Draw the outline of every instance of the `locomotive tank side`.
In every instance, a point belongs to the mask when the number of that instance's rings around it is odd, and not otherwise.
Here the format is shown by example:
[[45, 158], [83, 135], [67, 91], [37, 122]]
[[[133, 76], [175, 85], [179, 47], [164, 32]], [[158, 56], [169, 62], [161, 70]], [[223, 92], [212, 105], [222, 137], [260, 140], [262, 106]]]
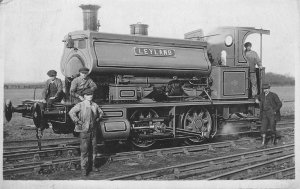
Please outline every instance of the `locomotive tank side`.
[[151, 37], [128, 35], [102, 33], [91, 31], [80, 31], [71, 33], [65, 37], [65, 47], [61, 63], [61, 71], [67, 78], [77, 74], [79, 68], [85, 66], [91, 70], [91, 74], [112, 75], [117, 75], [152, 76], [157, 76], [164, 77], [169, 76], [194, 77], [205, 77], [209, 75], [211, 71], [211, 65], [207, 57], [206, 42]]

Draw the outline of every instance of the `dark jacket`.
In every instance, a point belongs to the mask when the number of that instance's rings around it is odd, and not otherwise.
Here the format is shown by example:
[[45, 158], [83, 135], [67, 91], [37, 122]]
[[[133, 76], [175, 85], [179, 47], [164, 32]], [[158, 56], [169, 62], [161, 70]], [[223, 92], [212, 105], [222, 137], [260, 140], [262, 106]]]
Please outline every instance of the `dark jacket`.
[[[270, 100], [270, 104], [275, 115], [275, 120], [277, 121], [281, 120], [280, 108], [282, 107], [282, 103], [279, 98], [278, 95], [272, 92], [269, 92], [269, 93], [266, 97], [267, 98]], [[263, 113], [263, 108], [262, 104], [263, 105], [265, 100], [265, 93], [263, 93], [259, 95], [260, 107], [261, 117]]]
[[79, 96], [83, 96], [83, 92], [87, 89], [94, 91], [97, 89], [97, 85], [94, 83], [92, 79], [88, 77], [84, 79], [80, 78], [82, 77], [77, 77], [71, 82], [70, 93], [73, 96], [71, 97], [79, 98]]
[[[63, 87], [61, 79], [57, 78], [54, 81], [54, 83], [57, 88], [57, 93], [55, 94], [55, 98], [57, 98], [61, 95], [63, 91]], [[50, 79], [49, 78], [46, 82], [45, 86], [42, 93], [42, 98], [45, 99], [49, 98], [50, 91], [49, 90], [49, 86], [52, 80]]]

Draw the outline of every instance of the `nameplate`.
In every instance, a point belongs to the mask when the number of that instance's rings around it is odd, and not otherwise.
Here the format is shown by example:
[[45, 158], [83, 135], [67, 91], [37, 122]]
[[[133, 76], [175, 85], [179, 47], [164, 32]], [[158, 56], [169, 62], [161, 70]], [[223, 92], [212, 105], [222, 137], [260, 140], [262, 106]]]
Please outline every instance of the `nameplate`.
[[175, 57], [175, 50], [173, 49], [168, 49], [152, 48], [146, 48], [134, 47], [135, 56], [146, 56], [163, 57]]

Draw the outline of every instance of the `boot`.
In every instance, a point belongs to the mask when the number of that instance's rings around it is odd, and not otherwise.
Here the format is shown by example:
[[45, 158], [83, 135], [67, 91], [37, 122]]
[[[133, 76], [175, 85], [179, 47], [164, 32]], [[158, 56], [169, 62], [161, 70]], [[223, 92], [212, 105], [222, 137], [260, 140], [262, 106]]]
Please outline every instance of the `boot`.
[[88, 173], [86, 169], [82, 169], [81, 171], [81, 175], [84, 177], [88, 176]]
[[272, 137], [272, 143], [273, 145], [277, 145], [277, 141], [276, 134], [273, 134]]
[[93, 154], [93, 165], [92, 170], [96, 172], [100, 171], [99, 170], [96, 166], [96, 154]]
[[266, 134], [262, 134], [262, 143], [260, 147], [260, 148], [264, 148], [266, 145]]

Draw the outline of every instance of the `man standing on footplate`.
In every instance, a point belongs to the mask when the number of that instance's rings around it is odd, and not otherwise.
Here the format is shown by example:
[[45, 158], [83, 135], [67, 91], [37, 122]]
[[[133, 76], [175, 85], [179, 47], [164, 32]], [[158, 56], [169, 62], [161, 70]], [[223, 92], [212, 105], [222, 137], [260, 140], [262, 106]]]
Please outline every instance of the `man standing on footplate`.
[[260, 103], [260, 114], [262, 122], [261, 130], [262, 140], [262, 144], [261, 148], [266, 146], [266, 136], [268, 129], [270, 129], [272, 140], [272, 144], [275, 145], [277, 144], [276, 137], [276, 122], [280, 120], [280, 108], [282, 107], [282, 103], [279, 98], [277, 94], [270, 92], [270, 85], [268, 84], [263, 84], [263, 91], [264, 92], [259, 95], [258, 99]]
[[79, 73], [80, 75], [71, 82], [70, 93], [72, 98], [72, 102], [74, 103], [78, 103], [84, 100], [83, 93], [86, 90], [90, 90], [94, 92], [97, 88], [97, 86], [94, 82], [89, 76], [88, 78], [89, 70], [89, 69], [85, 67], [83, 67], [79, 69]]
[[[84, 97], [83, 101], [75, 105], [69, 112], [70, 118], [74, 121], [75, 125], [74, 131], [80, 133], [80, 140], [81, 162], [81, 168], [83, 176], [87, 176], [89, 172], [90, 164], [91, 166], [90, 156], [92, 153], [93, 163], [93, 167], [96, 172], [98, 170], [95, 166], [95, 160], [97, 152], [97, 129], [99, 122], [103, 115], [103, 111], [101, 109], [96, 103], [92, 101], [93, 97], [93, 90], [85, 90], [83, 93]], [[91, 150], [93, 151], [91, 154]]]

